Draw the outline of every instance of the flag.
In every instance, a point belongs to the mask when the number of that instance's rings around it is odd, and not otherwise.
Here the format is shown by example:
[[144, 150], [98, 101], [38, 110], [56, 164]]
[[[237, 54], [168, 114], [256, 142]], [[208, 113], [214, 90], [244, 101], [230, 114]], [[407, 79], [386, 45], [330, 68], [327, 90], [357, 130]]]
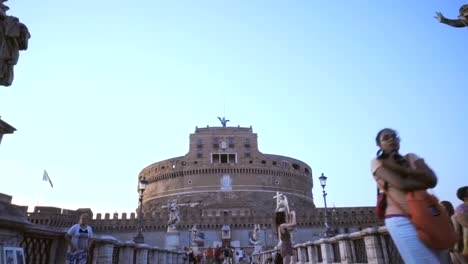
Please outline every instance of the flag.
[[50, 184], [53, 189], [53, 185], [51, 180], [49, 176], [48, 175], [47, 171], [45, 170], [44, 169], [43, 180], [44, 181], [48, 181]]

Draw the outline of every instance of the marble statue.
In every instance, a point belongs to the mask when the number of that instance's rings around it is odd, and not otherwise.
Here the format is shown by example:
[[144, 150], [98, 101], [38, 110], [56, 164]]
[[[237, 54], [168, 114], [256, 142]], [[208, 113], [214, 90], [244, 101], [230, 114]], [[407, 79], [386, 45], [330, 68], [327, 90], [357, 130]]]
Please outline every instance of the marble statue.
[[260, 225], [258, 224], [254, 224], [254, 227], [252, 231], [252, 235], [249, 241], [251, 245], [257, 245], [261, 242], [260, 239]]
[[177, 204], [177, 200], [172, 200], [170, 201], [169, 201], [167, 206], [169, 213], [168, 228], [168, 232], [170, 231], [174, 231], [176, 230], [176, 226], [180, 221], [179, 209], [179, 205]]
[[287, 198], [283, 193], [277, 192], [275, 196], [272, 198], [276, 198], [276, 207], [275, 212], [285, 212], [286, 214], [286, 216], [288, 216], [290, 211], [288, 202]]
[[464, 27], [468, 27], [468, 6], [467, 4], [460, 6], [458, 19], [449, 19], [445, 18], [441, 12], [436, 12], [436, 14], [435, 18], [440, 22], [448, 25], [454, 27], [460, 27], [458, 28]]
[[5, 4], [2, 4], [8, 0], [0, 0], [0, 85], [9, 86], [13, 83], [14, 75], [13, 67], [17, 64], [19, 57], [19, 50], [27, 50], [28, 46], [28, 41], [31, 36], [27, 28], [24, 24], [20, 23], [18, 18], [6, 14], [6, 11], [10, 9]]
[[202, 237], [200, 237], [198, 228], [197, 228], [196, 224], [190, 229], [191, 233], [191, 237], [192, 241], [191, 242], [192, 246], [196, 246], [201, 242], [203, 241]]
[[169, 200], [167, 204], [167, 205], [161, 207], [163, 208], [167, 208], [169, 215], [169, 219], [167, 223], [168, 225], [167, 232], [173, 232], [177, 231], [176, 225], [180, 222], [180, 214], [179, 207], [182, 206], [188, 206], [193, 207], [199, 204], [201, 202], [195, 202], [178, 204], [177, 200], [173, 199], [175, 200]]

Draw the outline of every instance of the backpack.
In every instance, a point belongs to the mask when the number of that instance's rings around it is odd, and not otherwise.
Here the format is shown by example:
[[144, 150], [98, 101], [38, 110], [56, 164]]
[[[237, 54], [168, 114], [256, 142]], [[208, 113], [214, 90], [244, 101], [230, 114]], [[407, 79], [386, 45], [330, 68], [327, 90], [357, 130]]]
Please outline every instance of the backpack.
[[392, 196], [386, 193], [387, 197], [391, 199], [408, 217], [415, 227], [420, 240], [430, 248], [438, 250], [444, 250], [452, 248], [458, 240], [458, 236], [455, 231], [447, 213], [443, 209], [439, 203], [438, 199], [434, 196], [430, 194], [425, 190], [420, 190], [405, 193], [405, 198], [407, 203], [408, 209], [407, 211], [402, 208], [400, 204], [395, 201]]

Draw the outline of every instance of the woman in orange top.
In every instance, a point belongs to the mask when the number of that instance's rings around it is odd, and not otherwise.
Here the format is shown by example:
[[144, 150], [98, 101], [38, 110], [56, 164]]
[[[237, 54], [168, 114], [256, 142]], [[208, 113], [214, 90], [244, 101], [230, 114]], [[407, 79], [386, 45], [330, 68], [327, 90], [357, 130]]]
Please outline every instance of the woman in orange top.
[[400, 144], [400, 140], [395, 130], [386, 128], [382, 130], [377, 134], [376, 141], [377, 145], [380, 149], [377, 153], [377, 157], [372, 161], [371, 166], [372, 174], [379, 185], [386, 190], [387, 194], [391, 196], [394, 200], [387, 198], [387, 207], [385, 213], [385, 224], [401, 256], [406, 264], [418, 264], [422, 263], [429, 264], [436, 264], [443, 263], [443, 258], [445, 251], [438, 251], [430, 249], [419, 239], [415, 227], [400, 208], [407, 211], [407, 206], [405, 198], [405, 191], [423, 190], [435, 187], [437, 183], [437, 178], [433, 171], [427, 166], [423, 159], [412, 153], [407, 154], [403, 156], [399, 154]]

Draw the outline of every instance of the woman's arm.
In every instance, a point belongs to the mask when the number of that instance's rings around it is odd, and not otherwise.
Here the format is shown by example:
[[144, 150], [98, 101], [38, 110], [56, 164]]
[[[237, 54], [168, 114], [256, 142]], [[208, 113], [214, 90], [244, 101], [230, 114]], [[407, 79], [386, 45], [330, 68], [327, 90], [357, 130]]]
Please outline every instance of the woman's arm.
[[375, 176], [380, 180], [386, 182], [390, 185], [395, 188], [403, 191], [407, 191], [422, 190], [427, 189], [427, 184], [415, 180], [411, 178], [404, 178], [397, 172], [388, 168], [385, 165], [378, 168], [375, 172]]
[[408, 171], [408, 176], [409, 176], [415, 179], [423, 182], [429, 185], [429, 188], [434, 188], [437, 184], [437, 178], [433, 170], [425, 163], [423, 159], [418, 159], [414, 161], [415, 168], [410, 168]]
[[72, 252], [76, 251], [76, 248], [74, 244], [73, 244], [71, 240], [72, 240], [72, 237], [68, 232], [65, 236], [65, 238], [70, 247], [70, 251]]
[[382, 166], [397, 173], [401, 175], [408, 176], [408, 178], [425, 184], [426, 185], [425, 189], [430, 188], [434, 188], [437, 183], [437, 178], [435, 174], [432, 169], [427, 166], [423, 159], [417, 159], [412, 162], [410, 161], [408, 162], [413, 163], [414, 166], [406, 167], [395, 163], [389, 160], [382, 160]]
[[291, 229], [295, 227], [296, 227], [296, 215], [295, 211], [291, 211], [290, 214], [291, 219], [289, 223], [284, 223], [279, 226], [280, 230], [282, 233], [284, 229]]

